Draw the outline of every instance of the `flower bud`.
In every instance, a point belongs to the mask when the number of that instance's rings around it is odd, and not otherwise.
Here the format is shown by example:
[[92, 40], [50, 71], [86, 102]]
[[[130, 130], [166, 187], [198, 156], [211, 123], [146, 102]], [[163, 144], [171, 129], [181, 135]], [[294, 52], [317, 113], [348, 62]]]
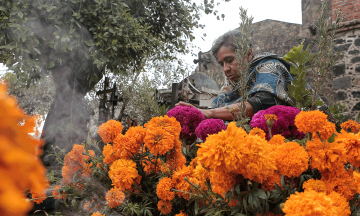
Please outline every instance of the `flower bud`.
[[268, 119], [266, 122], [269, 128], [270, 127], [271, 128], [274, 124], [274, 120], [272, 119]]
[[280, 206], [281, 209], [285, 208], [284, 207], [284, 203], [281, 203]]

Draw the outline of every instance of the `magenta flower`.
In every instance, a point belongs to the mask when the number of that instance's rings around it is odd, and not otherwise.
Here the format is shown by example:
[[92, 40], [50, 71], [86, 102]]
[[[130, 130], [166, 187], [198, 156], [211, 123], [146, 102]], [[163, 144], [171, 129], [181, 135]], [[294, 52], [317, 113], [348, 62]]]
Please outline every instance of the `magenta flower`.
[[195, 134], [195, 130], [196, 128], [205, 118], [201, 111], [197, 109], [192, 107], [182, 106], [177, 106], [172, 109], [168, 111], [166, 115], [169, 117], [174, 117], [179, 122], [181, 126], [181, 130], [180, 137], [187, 138], [194, 138]]
[[298, 108], [289, 106], [280, 105], [276, 105], [269, 108], [265, 110], [262, 110], [256, 113], [252, 118], [250, 125], [252, 128], [257, 127], [265, 131], [267, 140], [270, 139], [268, 127], [264, 115], [269, 114], [273, 114], [277, 116], [278, 120], [275, 120], [273, 125], [271, 129], [272, 135], [280, 134], [286, 138], [291, 139], [302, 139], [306, 134], [299, 132], [297, 128], [294, 123], [295, 123], [295, 117], [300, 111]]
[[223, 130], [226, 130], [226, 126], [224, 122], [220, 119], [206, 119], [199, 124], [195, 131], [196, 135], [202, 140], [205, 141], [208, 135], [215, 134]]

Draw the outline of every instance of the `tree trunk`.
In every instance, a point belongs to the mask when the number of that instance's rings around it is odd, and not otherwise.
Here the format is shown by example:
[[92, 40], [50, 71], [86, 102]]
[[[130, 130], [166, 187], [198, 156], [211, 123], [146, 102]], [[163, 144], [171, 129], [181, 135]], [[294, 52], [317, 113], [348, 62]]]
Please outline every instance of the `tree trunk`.
[[[88, 85], [87, 77], [88, 71], [77, 73], [73, 71], [71, 67], [62, 67], [52, 72], [56, 88], [55, 97], [48, 114], [43, 127], [45, 144], [44, 147], [44, 152], [42, 158], [45, 166], [54, 168], [57, 164], [54, 156], [49, 157], [48, 155], [53, 152], [52, 146], [57, 146], [66, 151], [69, 152], [74, 144], [80, 144], [86, 141], [87, 135], [87, 125], [90, 119], [90, 112], [86, 109], [86, 105], [83, 101], [85, 95], [96, 83], [92, 85]], [[100, 72], [95, 70], [99, 81], [102, 77]]]

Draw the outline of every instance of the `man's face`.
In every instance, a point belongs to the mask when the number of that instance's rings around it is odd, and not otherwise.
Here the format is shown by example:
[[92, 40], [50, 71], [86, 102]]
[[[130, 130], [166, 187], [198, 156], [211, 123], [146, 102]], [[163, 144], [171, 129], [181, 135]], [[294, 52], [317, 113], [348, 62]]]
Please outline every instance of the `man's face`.
[[224, 72], [227, 78], [235, 82], [239, 79], [238, 64], [236, 58], [236, 52], [229, 46], [221, 46], [218, 52], [217, 53], [218, 63], [221, 65]]

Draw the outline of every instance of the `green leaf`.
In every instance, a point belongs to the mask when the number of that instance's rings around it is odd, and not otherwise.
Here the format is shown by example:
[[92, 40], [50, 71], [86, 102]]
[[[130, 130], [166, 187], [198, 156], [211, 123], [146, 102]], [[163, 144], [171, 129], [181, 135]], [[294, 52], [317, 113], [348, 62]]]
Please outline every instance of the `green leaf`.
[[18, 13], [18, 16], [22, 19], [23, 18], [23, 14], [20, 10]]
[[71, 204], [74, 208], [78, 209], [78, 205], [76, 199], [74, 199], [76, 198], [72, 199]]
[[283, 174], [281, 177], [281, 184], [284, 189], [286, 185], [285, 181], [285, 178]]
[[38, 48], [33, 47], [33, 48], [37, 54], [38, 53], [40, 56], [41, 54], [40, 50], [36, 49]]

